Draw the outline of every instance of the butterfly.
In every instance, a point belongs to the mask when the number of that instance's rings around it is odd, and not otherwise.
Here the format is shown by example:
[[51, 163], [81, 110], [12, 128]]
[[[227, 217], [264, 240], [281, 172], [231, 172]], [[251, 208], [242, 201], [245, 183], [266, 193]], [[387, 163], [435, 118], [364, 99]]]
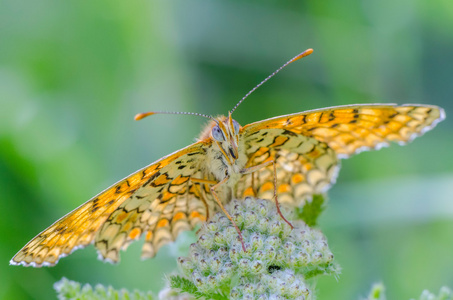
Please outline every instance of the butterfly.
[[[10, 264], [38, 267], [55, 265], [61, 257], [67, 256], [75, 250], [94, 243], [100, 258], [109, 262], [119, 262], [119, 250], [125, 250], [130, 243], [144, 236], [142, 258], [152, 258], [162, 246], [174, 240], [182, 231], [191, 230], [208, 219], [219, 208], [233, 198], [239, 199], [250, 195], [271, 200], [275, 192], [280, 202], [298, 207], [313, 195], [325, 192], [335, 181], [339, 168], [340, 160], [363, 151], [382, 148], [392, 142], [404, 144], [423, 134], [445, 118], [444, 110], [438, 106], [409, 104], [399, 106], [394, 104], [361, 104], [324, 108], [276, 117], [242, 126], [232, 118], [232, 113], [249, 94], [288, 64], [311, 53], [310, 48], [289, 61], [251, 90], [227, 115], [216, 118], [196, 113], [184, 113], [205, 116], [211, 120], [196, 142], [156, 161], [113, 185], [60, 219], [35, 237], [12, 258]], [[152, 112], [137, 115], [136, 120], [157, 113]]]

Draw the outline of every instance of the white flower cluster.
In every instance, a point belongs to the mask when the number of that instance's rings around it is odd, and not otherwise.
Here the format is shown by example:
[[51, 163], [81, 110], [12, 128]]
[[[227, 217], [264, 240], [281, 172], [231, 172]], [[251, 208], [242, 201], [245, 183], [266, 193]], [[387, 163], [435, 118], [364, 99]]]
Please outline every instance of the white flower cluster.
[[[440, 290], [438, 294], [433, 293], [428, 290], [424, 290], [419, 298], [416, 299], [423, 300], [453, 300], [453, 291], [449, 287], [443, 286]], [[366, 300], [383, 300], [387, 299], [385, 292], [385, 286], [381, 283], [375, 283], [372, 287], [370, 292]], [[416, 300], [412, 298], [411, 298], [411, 300]]]
[[453, 291], [449, 288], [445, 286], [442, 286], [440, 290], [438, 295], [436, 295], [427, 290], [424, 290], [421, 295], [419, 299], [422, 300], [452, 300], [453, 298]]
[[63, 278], [54, 284], [54, 288], [57, 293], [57, 298], [60, 300], [72, 300], [76, 299], [91, 300], [151, 300], [156, 299], [151, 292], [142, 292], [137, 290], [129, 291], [125, 289], [117, 290], [110, 286], [105, 286], [98, 284], [93, 287], [89, 284], [85, 284], [83, 285], [77, 282]]
[[[294, 227], [294, 230], [279, 216], [274, 202], [251, 198], [247, 198], [243, 201], [234, 200], [227, 205], [227, 209], [240, 229], [244, 240], [246, 251], [244, 252], [237, 232], [231, 223], [223, 213], [218, 213], [200, 229], [198, 242], [191, 245], [189, 257], [179, 258], [179, 265], [184, 275], [194, 283], [198, 291], [206, 295], [223, 295], [231, 299], [312, 299], [312, 290], [305, 280], [320, 274], [336, 275], [340, 272], [333, 260], [333, 255], [328, 247], [326, 239], [320, 231], [309, 227], [302, 221], [290, 221]], [[283, 210], [283, 214], [288, 217], [288, 211]]]

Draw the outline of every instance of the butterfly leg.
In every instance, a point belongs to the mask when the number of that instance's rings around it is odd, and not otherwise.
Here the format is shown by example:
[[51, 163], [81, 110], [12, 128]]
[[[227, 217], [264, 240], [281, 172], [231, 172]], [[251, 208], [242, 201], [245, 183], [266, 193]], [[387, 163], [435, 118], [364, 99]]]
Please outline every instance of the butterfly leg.
[[[201, 187], [201, 184], [212, 185], [210, 186], [217, 184], [217, 181], [205, 179], [194, 178], [190, 178], [190, 182], [191, 181], [195, 183], [200, 183], [197, 185], [193, 185], [195, 186], [199, 189], [198, 191], [199, 195], [198, 197], [203, 203], [205, 207], [206, 211], [206, 220], [209, 220], [209, 208], [206, 197], [205, 190], [205, 189]], [[201, 230], [201, 229], [202, 228], [198, 229]]]
[[190, 179], [194, 182], [203, 183], [212, 185], [210, 188], [211, 193], [219, 206], [223, 212], [233, 225], [238, 233], [244, 253], [246, 250], [244, 242], [241, 231], [240, 230], [236, 223], [228, 212], [224, 207], [222, 203], [218, 197], [215, 191], [216, 188], [221, 185], [225, 183], [229, 178], [228, 176], [219, 182], [209, 180], [192, 178]]
[[255, 184], [255, 173], [252, 173], [251, 176], [251, 183], [253, 195], [255, 198], [257, 195], [257, 190]]
[[240, 230], [237, 225], [228, 212], [227, 212], [222, 203], [218, 197], [215, 191], [216, 188], [221, 185], [225, 183], [229, 178], [228, 176], [223, 179], [223, 180], [212, 186], [211, 187], [210, 189], [212, 194], [220, 207], [224, 213], [231, 222], [235, 228], [238, 233], [242, 246], [244, 252], [246, 252], [246, 250], [244, 242], [241, 231]]
[[272, 161], [273, 165], [274, 177], [274, 197], [278, 213], [281, 217], [291, 228], [292, 229], [294, 229], [294, 227], [283, 215], [280, 210], [280, 206], [278, 201], [277, 192], [277, 176], [276, 165], [275, 161]]
[[292, 228], [290, 229], [294, 229], [294, 226], [285, 218], [281, 212], [277, 194], [277, 179], [276, 164], [274, 160], [270, 160], [263, 163], [241, 170], [242, 175], [243, 174], [248, 174], [253, 173], [261, 169], [270, 165], [271, 164], [273, 165], [274, 179], [274, 197], [278, 214], [279, 214], [284, 221]]

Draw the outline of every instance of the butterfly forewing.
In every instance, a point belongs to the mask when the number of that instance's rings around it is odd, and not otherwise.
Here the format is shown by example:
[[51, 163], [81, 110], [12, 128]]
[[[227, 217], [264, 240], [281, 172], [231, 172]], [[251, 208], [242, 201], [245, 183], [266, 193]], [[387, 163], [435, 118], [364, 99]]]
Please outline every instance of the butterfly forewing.
[[250, 124], [243, 127], [243, 134], [247, 136], [257, 131], [270, 128], [284, 128], [291, 132], [314, 138], [325, 143], [337, 153], [340, 158], [344, 158], [361, 151], [379, 148], [391, 142], [405, 143], [431, 129], [439, 122], [444, 119], [444, 111], [437, 106], [417, 105], [404, 105], [400, 106], [381, 104], [373, 104], [340, 106], [310, 111], [278, 117]]
[[[56, 264], [60, 258], [69, 254], [73, 251], [92, 243], [97, 234], [96, 244], [102, 257], [114, 261], [118, 261], [118, 251], [132, 240], [138, 238], [146, 229], [148, 233], [146, 242], [151, 252], [155, 245], [160, 246], [169, 241], [162, 237], [164, 230], [158, 230], [164, 228], [171, 232], [171, 240], [182, 230], [190, 229], [199, 222], [205, 220], [207, 208], [204, 204], [205, 200], [196, 200], [202, 195], [199, 187], [189, 186], [188, 177], [195, 173], [199, 172], [199, 165], [204, 153], [202, 142], [198, 142], [172, 154], [127, 177], [85, 203], [56, 222], [33, 239], [12, 258], [11, 263], [37, 267], [42, 266], [50, 266]], [[151, 209], [153, 217], [146, 215]], [[173, 231], [168, 225], [175, 225]], [[147, 216], [154, 221], [145, 220]]]

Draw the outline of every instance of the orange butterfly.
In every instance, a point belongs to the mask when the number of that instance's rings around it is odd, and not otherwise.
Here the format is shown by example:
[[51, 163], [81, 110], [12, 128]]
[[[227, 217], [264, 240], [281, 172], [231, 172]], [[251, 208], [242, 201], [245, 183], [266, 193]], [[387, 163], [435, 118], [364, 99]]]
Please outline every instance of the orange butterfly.
[[[241, 127], [230, 115], [249, 94], [291, 62], [310, 54], [312, 50], [308, 49], [285, 64], [249, 92], [233, 109], [227, 117], [211, 118], [211, 122], [201, 134], [199, 141], [158, 160], [115, 184], [57, 221], [34, 238], [12, 258], [10, 264], [39, 267], [55, 265], [59, 259], [94, 242], [100, 258], [110, 262], [119, 262], [119, 250], [124, 250], [133, 241], [144, 235], [143, 258], [153, 257], [160, 247], [174, 240], [181, 231], [193, 229], [196, 225], [207, 220], [216, 209], [213, 199], [222, 207], [233, 197], [241, 198], [252, 195], [262, 198], [272, 198], [276, 189], [280, 201], [298, 206], [315, 194], [325, 192], [335, 181], [339, 166], [339, 160], [362, 151], [381, 148], [393, 141], [403, 144], [431, 129], [446, 117], [443, 109], [436, 106], [422, 105], [363, 104], [326, 108], [277, 117], [254, 123]], [[135, 116], [139, 119], [155, 113], [146, 113]]]

